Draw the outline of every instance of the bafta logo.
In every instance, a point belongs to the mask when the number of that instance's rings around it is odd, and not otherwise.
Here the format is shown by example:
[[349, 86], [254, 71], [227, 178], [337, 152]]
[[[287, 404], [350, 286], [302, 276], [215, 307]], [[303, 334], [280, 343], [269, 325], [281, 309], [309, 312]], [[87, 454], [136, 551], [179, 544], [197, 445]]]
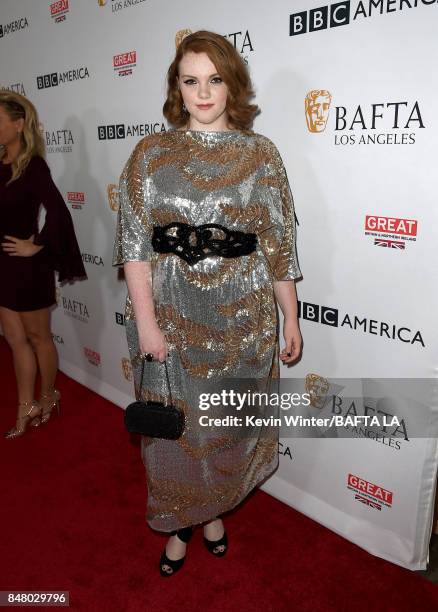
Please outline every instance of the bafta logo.
[[101, 7], [106, 5], [107, 4], [107, 0], [98, 0], [98, 5], [101, 6]]
[[307, 125], [310, 132], [319, 133], [324, 131], [327, 123], [328, 117], [332, 96], [328, 90], [312, 90], [307, 93], [305, 100], [305, 113]]
[[115, 212], [117, 212], [119, 208], [119, 192], [118, 185], [114, 184], [109, 184], [107, 187], [107, 193], [109, 205], [111, 210]]
[[305, 379], [305, 388], [310, 397], [310, 403], [313, 407], [321, 409], [324, 406], [329, 388], [329, 384], [328, 380], [316, 374], [308, 374]]
[[193, 32], [189, 29], [182, 29], [177, 32], [175, 36], [175, 48], [177, 49], [182, 41], [185, 37], [192, 33]]
[[126, 380], [131, 382], [133, 380], [132, 369], [131, 361], [127, 358], [122, 358], [121, 360], [121, 364], [124, 376]]

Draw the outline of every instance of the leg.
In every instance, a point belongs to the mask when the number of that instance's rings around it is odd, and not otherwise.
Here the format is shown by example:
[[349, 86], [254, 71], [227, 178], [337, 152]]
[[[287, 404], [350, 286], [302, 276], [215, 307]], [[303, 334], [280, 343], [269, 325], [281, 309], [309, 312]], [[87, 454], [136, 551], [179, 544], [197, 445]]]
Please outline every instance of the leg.
[[0, 320], [5, 338], [12, 350], [15, 373], [17, 382], [19, 403], [32, 401], [34, 396], [34, 388], [37, 369], [37, 364], [33, 350], [27, 339], [26, 332], [19, 313], [2, 307], [0, 307]]
[[204, 536], [208, 539], [214, 541], [219, 540], [223, 535], [225, 530], [223, 524], [222, 519], [217, 517], [208, 523], [204, 526]]
[[24, 432], [29, 421], [33, 418], [32, 424], [35, 425], [39, 424], [39, 419], [34, 418], [40, 413], [39, 407], [33, 404], [35, 380], [37, 369], [37, 362], [32, 348], [27, 339], [24, 327], [21, 320], [19, 313], [0, 306], [0, 321], [3, 331], [4, 336], [12, 351], [17, 385], [19, 405], [15, 430], [10, 430], [8, 437], [14, 437], [18, 434]]
[[40, 403], [42, 411], [41, 416], [41, 424], [47, 423], [50, 418], [53, 409], [56, 405], [59, 413], [59, 405], [60, 395], [59, 391], [54, 388], [58, 365], [58, 354], [52, 338], [50, 327], [50, 312], [48, 308], [44, 308], [36, 311], [21, 313], [21, 318], [28, 338], [35, 350], [40, 371], [41, 377], [41, 394]]
[[209, 551], [213, 553], [216, 556], [221, 556], [225, 555], [228, 545], [228, 540], [222, 520], [218, 516], [217, 518], [208, 523], [204, 527], [204, 542]]
[[[166, 546], [166, 553], [170, 560], [175, 560], [179, 559], [185, 555], [187, 542], [179, 538], [177, 532], [170, 537]], [[185, 530], [188, 531], [188, 528]]]
[[193, 531], [193, 527], [189, 526], [172, 532], [172, 536], [169, 540], [160, 558], [160, 574], [163, 576], [168, 576], [172, 575], [182, 567], [185, 561], [186, 547], [192, 536]]
[[58, 358], [57, 351], [52, 338], [50, 327], [50, 312], [48, 308], [38, 310], [20, 313], [21, 318], [26, 335], [33, 347], [36, 354], [41, 377], [41, 395], [49, 395], [53, 394], [58, 365]]

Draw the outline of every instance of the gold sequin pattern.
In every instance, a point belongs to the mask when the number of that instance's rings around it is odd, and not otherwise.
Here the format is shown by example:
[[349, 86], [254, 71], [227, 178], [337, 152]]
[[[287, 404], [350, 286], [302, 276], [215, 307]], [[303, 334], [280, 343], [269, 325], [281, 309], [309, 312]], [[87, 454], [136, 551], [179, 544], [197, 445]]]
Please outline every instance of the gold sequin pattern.
[[[199, 391], [201, 382], [216, 381], [223, 377], [273, 381], [279, 378], [279, 346], [277, 308], [275, 302], [274, 281], [298, 279], [301, 275], [297, 259], [294, 204], [286, 172], [278, 150], [268, 138], [252, 132], [200, 132], [189, 130], [170, 130], [164, 133], [146, 137], [138, 143], [123, 170], [119, 183], [120, 200], [114, 249], [114, 266], [131, 261], [151, 262], [153, 296], [156, 321], [165, 336], [168, 349], [167, 362], [174, 404], [183, 410], [186, 418], [186, 428], [182, 437], [177, 441], [142, 438], [142, 454], [148, 484], [147, 521], [152, 528], [165, 532], [205, 521], [233, 508], [277, 468], [278, 462], [278, 433], [264, 426], [244, 435], [234, 431], [219, 434], [199, 424]], [[257, 234], [257, 250], [248, 255], [232, 258], [209, 256], [192, 266], [173, 253], [156, 253], [151, 245], [152, 228], [176, 221], [196, 225], [216, 222], [228, 228]], [[138, 337], [132, 302], [128, 294], [125, 309], [126, 333], [133, 371], [136, 397], [154, 401], [167, 401], [167, 387], [163, 363], [147, 363], [143, 388], [139, 390], [141, 366]]]

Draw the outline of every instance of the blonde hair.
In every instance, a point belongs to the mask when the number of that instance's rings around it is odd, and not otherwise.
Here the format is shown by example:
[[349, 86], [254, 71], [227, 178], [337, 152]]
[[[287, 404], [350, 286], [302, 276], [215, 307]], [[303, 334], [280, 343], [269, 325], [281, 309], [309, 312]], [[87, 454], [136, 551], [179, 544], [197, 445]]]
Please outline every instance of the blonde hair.
[[[11, 120], [24, 119], [23, 131], [21, 133], [21, 149], [16, 158], [12, 163], [12, 175], [8, 184], [20, 177], [29, 163], [32, 157], [37, 156], [45, 157], [45, 145], [41, 131], [37, 111], [33, 104], [25, 97], [20, 94], [4, 89], [0, 89], [0, 106], [4, 108]], [[5, 149], [3, 148], [1, 159], [5, 154]]]

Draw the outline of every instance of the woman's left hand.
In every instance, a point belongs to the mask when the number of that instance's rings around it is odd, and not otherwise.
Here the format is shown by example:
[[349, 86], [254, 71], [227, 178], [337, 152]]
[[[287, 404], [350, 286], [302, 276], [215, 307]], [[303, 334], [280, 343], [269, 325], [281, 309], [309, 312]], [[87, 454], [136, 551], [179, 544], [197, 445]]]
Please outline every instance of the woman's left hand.
[[35, 245], [33, 241], [34, 239], [34, 234], [28, 239], [20, 239], [11, 236], [5, 235], [4, 239], [8, 240], [8, 242], [2, 242], [1, 244], [3, 251], [7, 252], [11, 256], [31, 257], [40, 251], [44, 247], [39, 245]]
[[290, 319], [285, 319], [283, 323], [283, 335], [286, 345], [279, 356], [283, 363], [284, 364], [289, 364], [296, 360], [299, 356], [301, 351], [302, 341], [301, 333], [299, 328], [298, 321], [295, 317]]

